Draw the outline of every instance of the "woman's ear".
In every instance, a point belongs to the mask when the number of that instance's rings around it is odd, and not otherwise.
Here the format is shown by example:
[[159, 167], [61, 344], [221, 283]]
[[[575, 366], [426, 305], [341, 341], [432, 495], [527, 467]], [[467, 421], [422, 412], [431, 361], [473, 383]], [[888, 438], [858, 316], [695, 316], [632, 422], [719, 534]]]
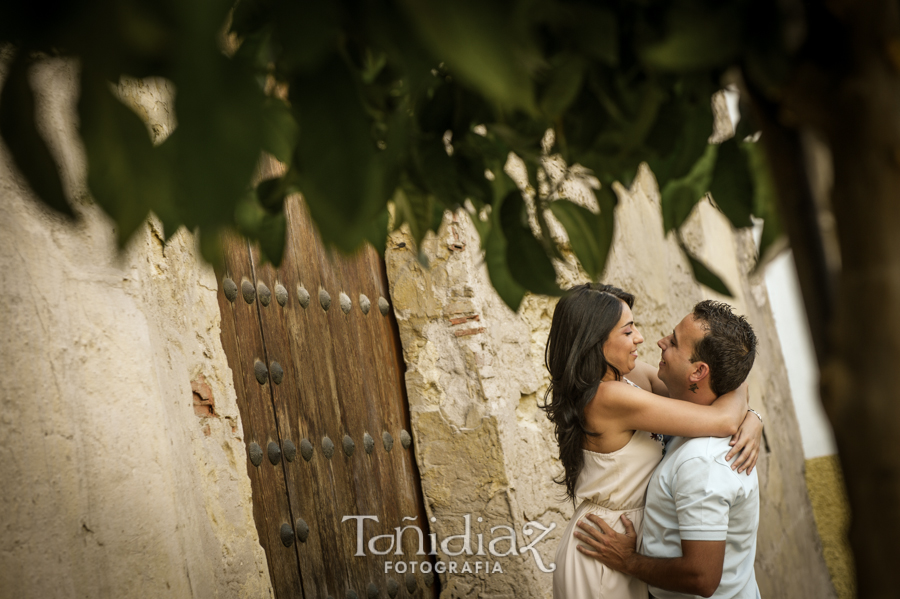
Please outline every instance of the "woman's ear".
[[705, 379], [709, 376], [710, 372], [708, 364], [701, 361], [693, 363], [693, 370], [689, 376], [689, 380], [694, 383], [698, 383]]

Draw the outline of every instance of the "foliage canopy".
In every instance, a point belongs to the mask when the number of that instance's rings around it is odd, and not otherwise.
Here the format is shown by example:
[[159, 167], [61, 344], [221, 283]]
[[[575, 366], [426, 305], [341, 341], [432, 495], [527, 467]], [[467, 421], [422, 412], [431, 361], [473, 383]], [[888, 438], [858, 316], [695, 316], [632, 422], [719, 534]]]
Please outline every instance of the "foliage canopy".
[[[710, 99], [727, 78], [740, 79], [765, 94], [775, 94], [787, 69], [787, 54], [775, 0], [610, 0], [595, 2], [569, 0], [308, 2], [265, 0], [182, 2], [174, 0], [63, 0], [52, 4], [6, 3], [0, 10], [0, 41], [14, 48], [0, 99], [0, 134], [25, 178], [44, 203], [67, 215], [72, 213], [54, 161], [34, 122], [34, 93], [28, 78], [29, 62], [42, 55], [77, 56], [80, 60], [79, 130], [87, 153], [89, 193], [116, 221], [123, 244], [152, 210], [170, 235], [182, 225], [199, 230], [206, 258], [217, 259], [217, 233], [229, 226], [258, 241], [267, 258], [279, 262], [284, 242], [283, 201], [287, 194], [301, 191], [325, 242], [349, 252], [367, 240], [383, 248], [388, 224], [388, 202], [394, 202], [394, 227], [407, 223], [417, 242], [438, 226], [444, 210], [469, 205], [474, 214], [492, 283], [510, 307], [517, 308], [525, 291], [559, 294], [550, 259], [558, 254], [545, 219], [548, 211], [566, 228], [574, 254], [591, 277], [601, 276], [612, 237], [615, 180], [629, 186], [640, 163], [647, 162], [659, 182], [666, 230], [678, 230], [697, 202], [709, 192], [735, 227], [751, 225], [751, 214], [765, 219], [764, 248], [780, 234], [762, 149], [744, 139], [755, 130], [746, 108], [736, 136], [718, 145], [708, 143], [714, 124]], [[156, 146], [140, 118], [116, 97], [113, 86], [123, 77], [161, 76], [174, 82], [177, 130]], [[586, 167], [600, 181], [598, 214], [560, 198], [544, 170], [543, 138], [549, 128], [565, 164]], [[511, 151], [523, 159], [535, 197], [539, 236], [528, 225], [526, 202], [503, 168]], [[288, 166], [284, 176], [249, 186], [261, 150], [269, 153]], [[722, 281], [689, 255], [697, 280], [727, 293]], [[225, 25], [236, 51], [225, 53], [220, 42]]]

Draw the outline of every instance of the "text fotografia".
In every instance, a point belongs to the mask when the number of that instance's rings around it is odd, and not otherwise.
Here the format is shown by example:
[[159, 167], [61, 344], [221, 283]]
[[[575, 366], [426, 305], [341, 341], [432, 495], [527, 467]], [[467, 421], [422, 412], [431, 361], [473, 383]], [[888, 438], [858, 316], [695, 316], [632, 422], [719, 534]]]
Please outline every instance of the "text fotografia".
[[[518, 546], [515, 529], [510, 525], [502, 524], [490, 528], [490, 535], [479, 533], [472, 535], [472, 515], [464, 515], [462, 524], [465, 530], [460, 534], [447, 536], [439, 544], [435, 533], [428, 533], [428, 550], [426, 554], [425, 534], [420, 527], [413, 525], [394, 528], [393, 533], [366, 537], [363, 524], [365, 520], [380, 521], [376, 515], [353, 515], [342, 517], [342, 523], [352, 520], [356, 521], [356, 556], [377, 555], [382, 556], [403, 554], [401, 541], [405, 533], [411, 532], [418, 543], [416, 555], [440, 555], [452, 558], [463, 556], [498, 558], [530, 554], [541, 571], [550, 573], [555, 570], [556, 564], [545, 565], [536, 547], [555, 527], [555, 523], [546, 526], [536, 521], [527, 522], [522, 527], [522, 536], [530, 540], [527, 545]], [[500, 562], [488, 559], [440, 560], [434, 566], [434, 573], [503, 573]], [[420, 572], [426, 574], [433, 570], [430, 562], [385, 561], [385, 573], [394, 572], [399, 574]], [[404, 517], [402, 521], [415, 521], [416, 517]], [[484, 521], [479, 517], [478, 522]]]

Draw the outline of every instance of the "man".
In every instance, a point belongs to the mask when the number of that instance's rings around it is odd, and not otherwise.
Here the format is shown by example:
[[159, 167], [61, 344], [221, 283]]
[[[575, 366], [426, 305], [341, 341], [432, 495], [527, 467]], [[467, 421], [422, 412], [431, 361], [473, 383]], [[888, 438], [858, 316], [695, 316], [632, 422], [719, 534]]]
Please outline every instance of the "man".
[[[670, 599], [699, 595], [704, 597], [759, 599], [754, 569], [759, 510], [758, 473], [740, 474], [732, 469], [724, 459], [730, 448], [728, 438], [675, 438], [669, 441], [665, 456], [651, 477], [647, 493], [641, 553], [636, 552], [636, 538], [632, 524], [623, 516], [627, 535], [619, 534], [596, 516], [587, 516], [600, 530], [581, 520], [575, 536], [589, 546], [580, 545], [579, 550], [612, 568], [648, 582], [653, 598]], [[662, 351], [658, 375], [668, 388], [670, 397], [708, 406], [720, 395], [741, 386], [754, 362], [757, 341], [751, 327], [743, 317], [735, 315], [727, 304], [707, 300], [700, 303], [675, 328], [674, 332], [657, 343]]]

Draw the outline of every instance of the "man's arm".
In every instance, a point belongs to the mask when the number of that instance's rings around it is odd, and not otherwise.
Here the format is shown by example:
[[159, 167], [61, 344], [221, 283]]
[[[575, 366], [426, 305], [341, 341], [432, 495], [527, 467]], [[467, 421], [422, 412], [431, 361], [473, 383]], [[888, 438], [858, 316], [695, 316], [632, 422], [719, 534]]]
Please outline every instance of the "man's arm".
[[622, 518], [627, 534], [619, 534], [597, 516], [591, 514], [586, 517], [600, 529], [593, 527], [582, 520], [577, 525], [582, 530], [574, 532], [577, 539], [590, 546], [577, 545], [578, 550], [614, 569], [637, 578], [655, 587], [677, 592], [709, 597], [713, 595], [721, 582], [726, 541], [681, 541], [682, 557], [674, 558], [652, 558], [636, 553], [636, 535], [632, 524], [623, 514]]

